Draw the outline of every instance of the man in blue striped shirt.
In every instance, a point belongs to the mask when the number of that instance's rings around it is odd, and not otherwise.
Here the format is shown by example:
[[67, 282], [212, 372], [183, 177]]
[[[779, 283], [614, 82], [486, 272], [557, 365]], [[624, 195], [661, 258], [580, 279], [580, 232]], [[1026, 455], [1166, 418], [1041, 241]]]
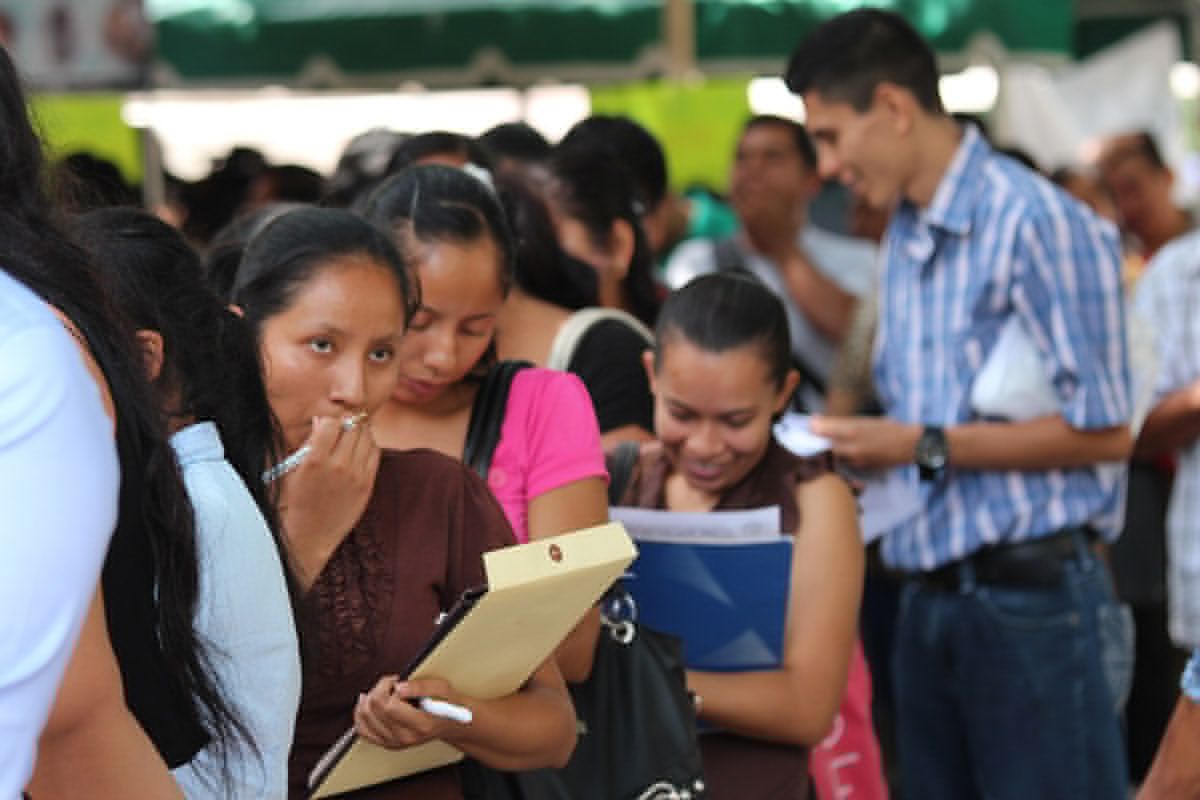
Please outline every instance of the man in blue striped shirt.
[[[1117, 535], [1123, 508], [1130, 402], [1116, 231], [1081, 205], [1014, 161], [998, 155], [973, 127], [961, 128], [941, 107], [935, 56], [909, 24], [892, 13], [864, 8], [827, 21], [801, 43], [788, 66], [788, 85], [803, 96], [823, 175], [840, 179], [872, 206], [895, 209], [886, 237], [874, 374], [885, 418], [817, 418], [813, 430], [832, 439], [837, 453], [854, 465], [902, 468], [924, 498], [925, 512], [884, 537], [884, 563], [905, 576], [894, 661], [902, 774], [908, 795], [928, 800], [972, 798], [1124, 798], [1126, 772], [1117, 715], [1118, 692], [1106, 673], [1101, 644], [1119, 618], [1104, 566], [1093, 556], [1093, 540]], [[1014, 319], [1032, 342], [1061, 413], [1021, 421], [984, 418], [971, 408], [972, 387], [1007, 322]]]

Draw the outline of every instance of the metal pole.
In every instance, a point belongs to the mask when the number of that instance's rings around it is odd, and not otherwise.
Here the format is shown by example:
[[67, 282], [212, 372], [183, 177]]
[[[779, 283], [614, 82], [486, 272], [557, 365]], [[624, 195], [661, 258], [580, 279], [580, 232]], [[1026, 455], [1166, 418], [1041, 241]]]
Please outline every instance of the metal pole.
[[665, 0], [663, 7], [663, 18], [662, 29], [667, 58], [667, 66], [666, 73], [669, 78], [677, 80], [695, 75], [696, 69], [695, 12], [693, 0]]

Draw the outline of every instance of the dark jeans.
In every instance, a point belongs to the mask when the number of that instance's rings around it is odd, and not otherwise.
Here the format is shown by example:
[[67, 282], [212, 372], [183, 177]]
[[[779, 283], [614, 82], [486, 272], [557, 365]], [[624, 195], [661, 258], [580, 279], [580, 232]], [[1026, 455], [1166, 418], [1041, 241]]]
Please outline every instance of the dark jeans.
[[1102, 629], [1109, 625], [1116, 608], [1106, 570], [1084, 546], [1076, 560], [1066, 563], [1063, 581], [1050, 588], [1005, 588], [975, 585], [969, 565], [961, 568], [962, 586], [955, 592], [907, 582], [902, 594], [894, 658], [894, 687], [898, 714], [897, 727], [904, 797], [925, 800], [1117, 800], [1127, 798], [1127, 769], [1116, 705], [1102, 658]]

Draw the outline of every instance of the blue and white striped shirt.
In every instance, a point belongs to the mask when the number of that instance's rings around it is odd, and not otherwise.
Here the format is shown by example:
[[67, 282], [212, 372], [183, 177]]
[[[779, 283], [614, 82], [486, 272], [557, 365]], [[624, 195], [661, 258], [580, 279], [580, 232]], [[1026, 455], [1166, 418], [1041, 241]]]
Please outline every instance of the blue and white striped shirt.
[[[903, 201], [894, 215], [885, 240], [879, 323], [874, 362], [877, 388], [888, 416], [899, 421], [947, 428], [978, 419], [970, 407], [970, 389], [1008, 318], [1015, 313], [1042, 355], [1046, 373], [1061, 400], [1063, 418], [1076, 429], [1100, 429], [1126, 424], [1130, 415], [1130, 382], [1125, 340], [1119, 250], [1115, 229], [1045, 180], [993, 150], [970, 125], [927, 210]], [[957, 560], [986, 545], [1042, 536], [1067, 527], [1089, 524], [1111, 539], [1119, 533], [1124, 501], [1125, 471], [1122, 465], [1031, 472], [961, 469], [951, 464], [939, 480], [920, 486], [926, 513], [885, 536], [881, 551], [886, 564], [904, 570], [927, 570]], [[906, 478], [917, 484], [917, 469], [909, 465]]]

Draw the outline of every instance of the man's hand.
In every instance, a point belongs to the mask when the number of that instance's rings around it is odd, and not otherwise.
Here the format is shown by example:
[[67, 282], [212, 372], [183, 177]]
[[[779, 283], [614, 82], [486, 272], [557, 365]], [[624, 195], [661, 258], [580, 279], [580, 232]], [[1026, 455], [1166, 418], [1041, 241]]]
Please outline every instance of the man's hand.
[[851, 466], [868, 468], [896, 466], [913, 463], [916, 446], [923, 428], [918, 425], [901, 423], [885, 417], [835, 417], [813, 416], [809, 422], [812, 433], [832, 440], [835, 454]]
[[1137, 795], [1137, 800], [1174, 800], [1178, 798], [1193, 798], [1200, 794], [1200, 707], [1185, 697], [1181, 697], [1158, 750], [1150, 770]]
[[826, 276], [793, 243], [784, 257], [775, 257], [789, 294], [808, 321], [824, 336], [832, 342], [841, 343], [850, 327], [857, 301], [855, 296], [847, 292]]

